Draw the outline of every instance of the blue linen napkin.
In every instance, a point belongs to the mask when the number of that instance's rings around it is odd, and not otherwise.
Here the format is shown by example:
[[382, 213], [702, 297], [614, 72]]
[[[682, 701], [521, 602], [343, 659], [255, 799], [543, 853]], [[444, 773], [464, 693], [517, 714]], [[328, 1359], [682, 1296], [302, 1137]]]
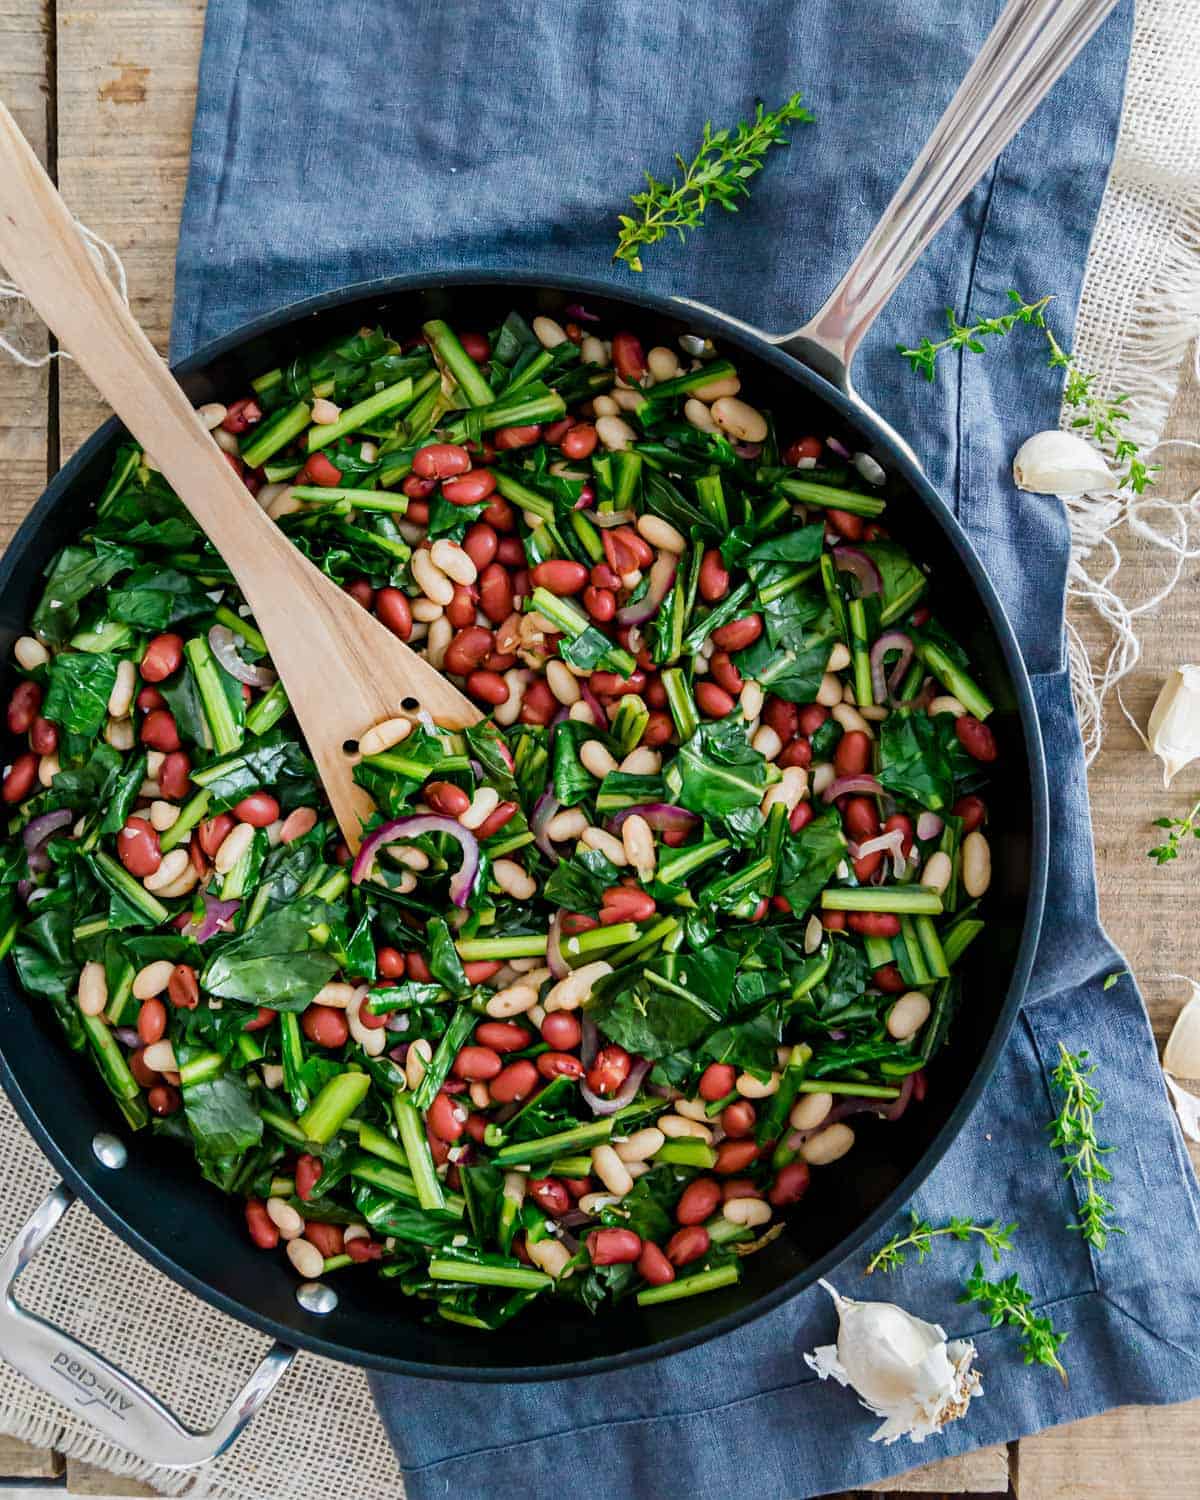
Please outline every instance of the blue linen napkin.
[[[1061, 386], [1029, 344], [946, 364], [932, 388], [905, 370], [893, 348], [935, 328], [949, 303], [967, 320], [1001, 311], [1007, 288], [1055, 293], [1054, 326], [1068, 333], [1118, 124], [1133, 5], [1125, 0], [929, 250], [874, 329], [856, 367], [859, 387], [918, 446], [933, 482], [954, 506], [1006, 602], [1033, 677], [1052, 781], [1050, 898], [1028, 999], [986, 1095], [914, 1206], [937, 1222], [955, 1213], [1020, 1220], [1017, 1252], [1005, 1260], [1068, 1338], [1069, 1389], [1047, 1369], [1023, 1369], [1013, 1333], [986, 1329], [977, 1309], [954, 1303], [973, 1250], [944, 1246], [925, 1266], [863, 1283], [861, 1257], [832, 1278], [847, 1294], [894, 1299], [978, 1342], [986, 1397], [923, 1448], [870, 1446], [874, 1421], [845, 1390], [811, 1376], [800, 1355], [834, 1336], [833, 1308], [816, 1289], [725, 1338], [615, 1375], [503, 1388], [377, 1377], [373, 1387], [413, 1498], [519, 1492], [540, 1500], [576, 1489], [598, 1500], [674, 1493], [723, 1500], [752, 1474], [758, 1494], [793, 1497], [859, 1486], [912, 1465], [1127, 1403], [1173, 1402], [1200, 1395], [1200, 1199], [1163, 1086], [1142, 1001], [1118, 956], [1099, 926], [1084, 767], [1065, 663], [1063, 612], [1069, 532], [1058, 502], [1014, 491], [1008, 464], [1020, 439], [1055, 423]], [[211, 0], [178, 265], [174, 342], [177, 357], [266, 309], [354, 280], [432, 268], [543, 268], [546, 274], [606, 274], [616, 214], [646, 166], [663, 176], [710, 119], [727, 124], [802, 87], [818, 119], [772, 160], [737, 218], [719, 214], [689, 246], [655, 246], [639, 286], [699, 297], [772, 330], [794, 325], [816, 306], [848, 263], [982, 43], [1000, 0], [761, 0], [757, 5], [646, 5], [643, 0], [342, 0], [335, 10], [277, 0]], [[1078, 1207], [1043, 1133], [1055, 1110], [1048, 1079], [1060, 1041], [1097, 1061], [1106, 1101], [1102, 1133], [1118, 1144], [1111, 1195], [1125, 1231], [1101, 1256], [1064, 1228]]]

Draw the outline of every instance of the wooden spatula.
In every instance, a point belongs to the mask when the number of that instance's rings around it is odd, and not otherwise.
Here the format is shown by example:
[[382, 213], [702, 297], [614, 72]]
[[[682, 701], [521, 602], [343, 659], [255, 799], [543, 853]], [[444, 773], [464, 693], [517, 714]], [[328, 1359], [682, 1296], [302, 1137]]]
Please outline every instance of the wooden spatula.
[[265, 638], [347, 843], [356, 851], [371, 801], [352, 780], [353, 754], [344, 750], [374, 725], [417, 705], [445, 728], [463, 728], [483, 717], [477, 707], [308, 561], [256, 504], [196, 417], [186, 397], [86, 247], [70, 213], [6, 108], [0, 103], [0, 263], [160, 469], [230, 568]]

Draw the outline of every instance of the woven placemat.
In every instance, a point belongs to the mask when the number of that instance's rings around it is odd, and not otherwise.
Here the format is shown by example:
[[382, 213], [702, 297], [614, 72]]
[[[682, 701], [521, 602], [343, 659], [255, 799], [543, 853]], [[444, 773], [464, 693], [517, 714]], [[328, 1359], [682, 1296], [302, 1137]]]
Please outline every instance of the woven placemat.
[[[1156, 441], [1163, 429], [1189, 342], [1200, 327], [1200, 92], [1195, 89], [1194, 66], [1200, 51], [1200, 7], [1192, 0], [1140, 0], [1120, 138], [1089, 261], [1075, 340], [1081, 367], [1098, 372], [1100, 390], [1130, 392], [1131, 428], [1144, 443]], [[72, 1413], [0, 1363], [0, 1431], [148, 1481], [164, 1493], [228, 1500], [324, 1500], [333, 1493], [399, 1500], [404, 1489], [361, 1371], [301, 1354], [267, 1405], [230, 1451], [201, 1473], [160, 1470], [110, 1445]], [[265, 1339], [207, 1306], [148, 1265], [78, 1205], [22, 1281], [23, 1301], [94, 1344], [144, 1382], [192, 1425], [212, 1422], [267, 1347]], [[0, 1242], [7, 1243], [53, 1183], [53, 1172], [0, 1093], [0, 1156], [7, 1190], [0, 1197]], [[1086, 555], [1121, 517], [1104, 511], [1079, 515], [1079, 592], [1084, 589]], [[1075, 663], [1077, 682], [1093, 681], [1093, 667], [1083, 659]]]

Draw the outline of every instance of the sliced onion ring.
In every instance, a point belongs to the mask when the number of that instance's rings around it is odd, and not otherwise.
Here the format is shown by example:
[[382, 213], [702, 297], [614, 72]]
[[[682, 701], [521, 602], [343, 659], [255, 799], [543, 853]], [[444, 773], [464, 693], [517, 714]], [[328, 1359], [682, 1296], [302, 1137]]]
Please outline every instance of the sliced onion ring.
[[[895, 696], [911, 664], [915, 649], [912, 639], [901, 630], [886, 631], [872, 645], [870, 656], [872, 687], [876, 702], [896, 706]], [[889, 652], [899, 650], [900, 656], [890, 673], [885, 674], [885, 657]]]
[[609, 529], [636, 522], [636, 514], [631, 508], [618, 511], [604, 512], [597, 511], [590, 518], [595, 525], [602, 529]]
[[647, 592], [636, 604], [627, 604], [615, 614], [615, 623], [620, 626], [640, 625], [655, 616], [674, 583], [678, 566], [678, 555], [664, 550], [660, 552], [650, 570]]
[[474, 835], [453, 818], [436, 814], [405, 816], [386, 823], [365, 838], [353, 864], [351, 874], [352, 882], [357, 885], [367, 877], [381, 848], [396, 841], [407, 841], [425, 834], [446, 833], [460, 844], [463, 856], [460, 868], [449, 880], [449, 893], [452, 903], [459, 908], [465, 908], [478, 878], [480, 863], [479, 845]]
[[861, 598], [882, 593], [882, 579], [876, 564], [864, 551], [848, 546], [838, 546], [832, 549], [832, 554], [837, 570], [851, 574], [858, 582]]
[[595, 1116], [610, 1116], [630, 1103], [636, 1095], [641, 1082], [651, 1065], [648, 1059], [639, 1059], [633, 1063], [630, 1073], [613, 1099], [604, 1099], [594, 1093], [588, 1086], [585, 1079], [580, 1081], [580, 1092]]
[[549, 859], [554, 863], [558, 863], [559, 857], [546, 832], [547, 825], [561, 808], [561, 804], [550, 789], [548, 789], [537, 799], [530, 818], [530, 828], [533, 833], [536, 847]]
[[678, 806], [662, 803], [651, 803], [629, 806], [618, 811], [607, 822], [607, 831], [618, 835], [624, 822], [632, 815], [640, 815], [655, 832], [691, 832], [701, 821], [698, 815]]
[[822, 794], [823, 801], [828, 804], [845, 794], [856, 793], [879, 796], [883, 794], [883, 788], [874, 776], [864, 774], [836, 779]]
[[72, 823], [74, 815], [70, 808], [62, 808], [42, 814], [30, 820], [22, 832], [22, 840], [27, 853], [29, 869], [36, 874], [50, 869], [49, 857], [45, 852], [45, 846], [52, 837]]
[[937, 838], [944, 828], [944, 819], [939, 815], [926, 809], [919, 815], [916, 826], [916, 835], [919, 840], [925, 841]]
[[556, 911], [549, 925], [547, 935], [547, 965], [553, 978], [557, 980], [565, 979], [571, 971], [561, 950], [562, 923], [564, 914], [561, 909]]
[[853, 861], [876, 852], [888, 852], [891, 856], [893, 876], [898, 879], [903, 875], [907, 862], [903, 853], [904, 831], [900, 829], [895, 829], [857, 844], [853, 842], [848, 843], [847, 851]]
[[181, 935], [202, 944], [212, 937], [230, 930], [234, 916], [240, 908], [240, 900], [223, 901], [207, 893], [203, 896], [204, 912], [202, 917], [191, 917], [180, 926]]
[[277, 681], [277, 674], [270, 668], [250, 665], [243, 661], [236, 651], [234, 632], [220, 624], [211, 627], [208, 637], [209, 644], [214, 656], [227, 673], [238, 681], [253, 687], [269, 687]]

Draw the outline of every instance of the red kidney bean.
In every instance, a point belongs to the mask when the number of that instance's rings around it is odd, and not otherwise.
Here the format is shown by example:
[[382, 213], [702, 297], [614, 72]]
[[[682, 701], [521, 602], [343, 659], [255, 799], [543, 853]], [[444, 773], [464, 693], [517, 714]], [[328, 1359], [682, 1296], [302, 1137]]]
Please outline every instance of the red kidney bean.
[[463, 1134], [468, 1113], [462, 1104], [458, 1103], [454, 1097], [443, 1089], [438, 1092], [429, 1108], [427, 1119], [429, 1129], [438, 1139], [451, 1144], [457, 1141]]
[[762, 897], [758, 902], [748, 920], [752, 923], [760, 923], [766, 916], [770, 907], [770, 903], [766, 897]]
[[614, 333], [612, 340], [612, 355], [613, 365], [618, 375], [629, 384], [639, 384], [648, 369], [641, 342], [635, 334], [625, 331]]
[[153, 637], [144, 652], [140, 666], [140, 673], [144, 681], [154, 683], [165, 680], [176, 672], [183, 663], [183, 639], [176, 633], [162, 633]]
[[141, 742], [148, 747], [165, 752], [178, 751], [181, 744], [176, 724], [172, 714], [168, 710], [159, 708], [148, 713], [143, 721], [140, 732]]
[[309, 457], [301, 473], [301, 478], [309, 483], [324, 487], [333, 487], [342, 484], [343, 474], [326, 454], [317, 451]]
[[168, 998], [173, 1007], [180, 1009], [196, 1009], [199, 1003], [199, 985], [197, 973], [194, 967], [182, 963], [175, 966], [168, 980], [167, 989]]
[[615, 594], [610, 590], [589, 585], [583, 592], [582, 602], [589, 615], [599, 623], [609, 623], [615, 615], [617, 606]]
[[235, 826], [235, 820], [230, 813], [222, 813], [211, 819], [203, 821], [197, 826], [197, 840], [202, 851], [210, 858], [214, 857], [224, 840]]
[[685, 1226], [703, 1223], [716, 1209], [721, 1200], [721, 1185], [712, 1177], [701, 1177], [694, 1180], [685, 1188], [676, 1208], [675, 1214], [678, 1224]]
[[592, 568], [590, 574], [591, 583], [595, 588], [617, 591], [621, 586], [619, 575], [606, 563], [595, 563]]
[[785, 745], [799, 734], [799, 710], [797, 705], [772, 695], [767, 695], [762, 712], [762, 721], [776, 732]]
[[401, 640], [407, 642], [411, 637], [413, 625], [410, 602], [405, 594], [400, 590], [389, 586], [378, 591], [375, 600], [375, 613], [380, 622]]
[[810, 435], [795, 440], [788, 445], [784, 452], [784, 463], [790, 467], [797, 467], [801, 461], [807, 459], [818, 460], [821, 456], [823, 449], [822, 439]]
[[344, 1253], [357, 1263], [363, 1263], [383, 1259], [384, 1248], [380, 1243], [359, 1236], [344, 1243]]
[[652, 708], [665, 709], [668, 701], [665, 687], [659, 676], [657, 674], [647, 677], [642, 694], [644, 702]]
[[820, 918], [823, 928], [828, 931], [843, 931], [846, 927], [846, 913], [842, 911], [822, 911]]
[[471, 467], [471, 456], [465, 447], [455, 444], [435, 443], [419, 448], [413, 456], [412, 472], [421, 478], [442, 480], [465, 474]]
[[874, 802], [870, 797], [855, 795], [846, 798], [843, 811], [843, 825], [849, 837], [858, 843], [878, 835], [879, 830], [878, 813]]
[[808, 767], [812, 761], [812, 750], [810, 741], [801, 735], [786, 744], [776, 760], [776, 764], [782, 769], [790, 767]]
[[598, 436], [595, 426], [587, 422], [580, 422], [571, 427], [562, 440], [561, 446], [565, 458], [576, 461], [585, 459], [591, 456], [597, 446]]
[[403, 977], [405, 973], [405, 957], [403, 953], [391, 946], [385, 946], [376, 951], [376, 963], [379, 974], [385, 978], [398, 979]]
[[471, 672], [467, 677], [466, 686], [468, 692], [474, 697], [493, 706], [499, 706], [507, 701], [509, 694], [508, 686], [500, 675], [494, 672], [480, 669]]
[[181, 801], [188, 795], [190, 783], [191, 761], [188, 755], [181, 751], [174, 751], [165, 756], [159, 771], [157, 780], [163, 797], [173, 801]]
[[722, 1190], [722, 1201], [727, 1202], [741, 1198], [763, 1198], [763, 1193], [750, 1178], [733, 1178], [725, 1180]]
[[536, 1066], [540, 1075], [549, 1081], [560, 1075], [577, 1079], [583, 1077], [585, 1071], [581, 1061], [569, 1053], [551, 1051], [540, 1054], [536, 1059]]
[[474, 1039], [482, 1046], [499, 1053], [504, 1053], [520, 1050], [529, 1045], [533, 1038], [533, 1033], [528, 1029], [513, 1022], [495, 1021], [486, 1021], [477, 1026]]
[[495, 493], [497, 481], [495, 473], [487, 468], [481, 468], [452, 479], [443, 480], [441, 488], [443, 496], [453, 504], [461, 506], [475, 505], [489, 499]]
[[498, 532], [509, 533], [514, 532], [516, 525], [516, 513], [511, 504], [502, 497], [496, 495], [482, 513], [480, 519]]
[[348, 1022], [343, 1011], [320, 1004], [312, 1003], [301, 1014], [301, 1026], [307, 1039], [319, 1046], [334, 1049], [344, 1046], [349, 1036]]
[[857, 541], [863, 539], [864, 523], [862, 518], [849, 512], [835, 508], [825, 510], [826, 523], [848, 541]]
[[617, 1093], [628, 1077], [632, 1066], [630, 1054], [617, 1044], [608, 1044], [598, 1052], [593, 1065], [587, 1074], [587, 1085], [593, 1092], [604, 1097], [611, 1097]]
[[911, 853], [914, 837], [914, 831], [912, 819], [905, 814], [897, 813], [888, 817], [883, 824], [883, 832], [888, 833], [901, 830], [903, 836], [901, 851], [906, 858]]
[[569, 1012], [552, 1012], [544, 1017], [540, 1029], [542, 1038], [550, 1047], [559, 1051], [568, 1051], [579, 1046], [582, 1035], [581, 1025], [577, 1017]]
[[661, 1249], [651, 1241], [644, 1241], [636, 1264], [638, 1272], [650, 1285], [655, 1286], [668, 1284], [675, 1279], [675, 1270]]
[[364, 608], [371, 609], [374, 602], [375, 592], [368, 579], [360, 578], [351, 581], [342, 586], [345, 592]]
[[715, 548], [709, 548], [704, 553], [698, 577], [699, 592], [705, 601], [713, 603], [723, 599], [729, 591], [730, 575], [724, 564], [720, 551]]
[[592, 1231], [587, 1237], [586, 1244], [593, 1265], [632, 1263], [638, 1260], [642, 1251], [642, 1241], [639, 1235], [628, 1229], [607, 1228]]
[[653, 711], [649, 716], [640, 743], [652, 748], [665, 744], [674, 734], [674, 724], [669, 714], [662, 711]]
[[268, 1007], [259, 1007], [252, 1019], [244, 1023], [241, 1029], [245, 1032], [251, 1033], [266, 1029], [272, 1025], [276, 1018], [276, 1012]]
[[654, 898], [645, 891], [618, 886], [606, 890], [603, 894], [603, 904], [599, 916], [600, 925], [613, 925], [628, 921], [637, 922], [644, 921], [655, 914], [656, 908]]
[[495, 1077], [500, 1071], [503, 1065], [499, 1054], [489, 1047], [482, 1046], [465, 1046], [460, 1049], [453, 1062], [451, 1071], [457, 1077], [469, 1082], [487, 1081]]
[[315, 1188], [323, 1173], [323, 1163], [316, 1157], [307, 1153], [302, 1153], [297, 1160], [294, 1173], [296, 1195], [303, 1201], [307, 1202], [313, 1197]]
[[750, 1135], [754, 1128], [757, 1117], [754, 1105], [747, 1100], [733, 1102], [723, 1110], [720, 1117], [722, 1128], [728, 1138], [741, 1138]]
[[36, 719], [42, 702], [43, 694], [39, 684], [32, 681], [21, 681], [15, 688], [9, 702], [7, 713], [7, 724], [11, 733], [22, 736], [30, 731]]
[[976, 718], [968, 714], [957, 717], [955, 721], [955, 731], [959, 741], [970, 756], [979, 762], [986, 763], [994, 762], [998, 756], [998, 747], [992, 730]]
[[645, 672], [636, 668], [628, 678], [624, 678], [613, 672], [607, 671], [595, 671], [591, 673], [588, 683], [590, 689], [597, 697], [618, 697], [640, 693], [645, 681]]
[[156, 997], [142, 1001], [137, 1020], [137, 1031], [140, 1042], [147, 1046], [161, 1040], [165, 1033], [167, 1024], [167, 1010], [162, 1001]]
[[500, 624], [512, 614], [514, 593], [510, 577], [504, 566], [498, 561], [485, 567], [479, 579], [480, 606], [485, 616], [495, 624]]
[[848, 912], [847, 923], [849, 929], [862, 935], [872, 937], [891, 938], [900, 934], [900, 920], [895, 914], [883, 912]]
[[799, 1202], [809, 1187], [810, 1173], [808, 1165], [803, 1161], [795, 1161], [781, 1168], [768, 1192], [768, 1201], [779, 1208]]
[[246, 1200], [244, 1211], [248, 1230], [253, 1243], [259, 1248], [267, 1250], [276, 1248], [279, 1242], [279, 1231], [269, 1217], [264, 1203], [260, 1199], [253, 1198]]
[[794, 808], [789, 816], [789, 827], [791, 832], [796, 833], [805, 827], [815, 817], [815, 812], [811, 802], [806, 801], [799, 804]]
[[[636, 566], [641, 569], [648, 569], [656, 559], [655, 549], [635, 530], [629, 526], [623, 526], [605, 534], [614, 536], [632, 555]], [[629, 572], [628, 568], [618, 571]]]
[[506, 1066], [501, 1072], [489, 1085], [489, 1091], [493, 1101], [500, 1104], [515, 1102], [526, 1098], [537, 1086], [539, 1078], [536, 1068], [528, 1059], [521, 1059]]
[[517, 536], [505, 536], [498, 541], [497, 558], [498, 562], [509, 568], [516, 568], [523, 567], [526, 561], [523, 543]]
[[138, 1047], [129, 1054], [128, 1059], [130, 1070], [141, 1088], [148, 1089], [161, 1081], [161, 1074], [147, 1066], [144, 1059], [144, 1047]]
[[497, 974], [503, 965], [496, 961], [472, 961], [464, 964], [464, 972], [469, 984], [476, 985], [485, 983]]
[[712, 632], [711, 639], [717, 648], [730, 652], [740, 651], [754, 643], [762, 633], [763, 623], [761, 615], [754, 613], [736, 619]]
[[154, 873], [162, 862], [158, 833], [148, 821], [138, 817], [128, 817], [117, 838], [117, 853], [121, 863], [127, 871], [137, 879], [142, 879]]
[[466, 585], [454, 583], [451, 602], [445, 607], [445, 617], [457, 631], [475, 624], [478, 591], [475, 585]]
[[797, 728], [799, 733], [811, 738], [829, 718], [829, 710], [822, 705], [814, 703], [799, 709], [797, 717]]
[[529, 1196], [547, 1213], [553, 1217], [560, 1217], [570, 1211], [571, 1199], [564, 1185], [558, 1179], [550, 1178], [529, 1180], [527, 1189]]
[[931, 617], [932, 613], [930, 608], [926, 605], [922, 605], [913, 611], [911, 618], [912, 625], [919, 628], [927, 624]]
[[251, 426], [259, 422], [263, 414], [260, 406], [254, 397], [239, 398], [229, 405], [220, 425], [225, 430], [236, 435], [242, 434]]
[[317, 1248], [326, 1259], [341, 1255], [344, 1251], [344, 1229], [339, 1225], [310, 1220], [306, 1222], [304, 1237]]
[[234, 806], [233, 812], [239, 820], [256, 828], [265, 828], [279, 819], [280, 809], [278, 801], [267, 792], [259, 791], [246, 796]]
[[464, 1132], [474, 1141], [480, 1144], [484, 1144], [488, 1122], [486, 1115], [481, 1112], [477, 1111], [468, 1116]]
[[476, 840], [483, 842], [497, 833], [511, 820], [518, 810], [517, 802], [501, 802], [475, 831]]
[[135, 700], [137, 708], [144, 712], [149, 712], [155, 709], [164, 707], [166, 701], [158, 690], [147, 685], [140, 690]]
[[593, 1183], [590, 1177], [576, 1179], [570, 1178], [561, 1178], [562, 1182], [573, 1199], [577, 1200], [593, 1190]]
[[962, 832], [964, 836], [977, 830], [986, 821], [987, 813], [986, 805], [981, 798], [973, 795], [966, 795], [957, 800], [951, 809], [952, 814], [962, 819]]
[[[401, 487], [402, 493], [413, 502], [405, 513], [407, 519], [418, 524], [428, 524], [428, 510], [427, 501], [437, 489], [438, 481], [433, 478], [424, 478], [410, 473], [403, 481]], [[420, 520], [414, 513], [414, 504], [418, 502], [424, 505], [424, 517]]]
[[709, 664], [711, 676], [721, 689], [735, 697], [740, 693], [744, 684], [740, 673], [727, 652], [719, 651], [713, 653]]
[[712, 1063], [704, 1071], [699, 1079], [698, 1094], [707, 1102], [714, 1102], [725, 1097], [734, 1090], [737, 1074], [736, 1069], [731, 1065], [720, 1063]]
[[577, 593], [587, 585], [590, 571], [584, 564], [567, 559], [556, 559], [543, 561], [531, 570], [531, 578], [535, 587], [541, 587], [558, 596], [568, 596]]
[[865, 731], [852, 730], [843, 734], [836, 747], [834, 757], [834, 766], [839, 778], [865, 774], [870, 766], [871, 752], [871, 740]]
[[555, 698], [552, 691], [544, 678], [537, 678], [529, 684], [523, 697], [519, 717], [521, 723], [535, 725], [547, 725], [554, 717], [561, 707]]
[[29, 731], [29, 740], [32, 751], [39, 755], [48, 755], [57, 751], [59, 740], [58, 724], [38, 715]]
[[[476, 675], [476, 670], [484, 658], [491, 652], [493, 645], [493, 633], [486, 628], [472, 624], [458, 631], [447, 648], [444, 657], [444, 670], [459, 676], [481, 675], [491, 679], [495, 674], [485, 673]], [[503, 702], [507, 696], [507, 686], [499, 679], [504, 692], [496, 701]]]
[[709, 718], [718, 719], [724, 718], [733, 711], [735, 701], [731, 694], [714, 682], [700, 680], [695, 683], [694, 690], [695, 701], [702, 714]]
[[445, 781], [432, 781], [425, 784], [421, 796], [431, 810], [442, 815], [457, 818], [471, 806], [471, 799], [467, 792], [452, 783]]
[[459, 340], [468, 356], [477, 363], [482, 363], [489, 359], [491, 351], [489, 340], [484, 334], [473, 331], [458, 332]]
[[561, 440], [569, 430], [573, 420], [570, 416], [566, 416], [544, 427], [542, 437], [545, 443], [552, 446], [559, 446]]
[[714, 1170], [721, 1175], [733, 1175], [743, 1172], [757, 1159], [759, 1148], [752, 1140], [721, 1141], [717, 1149], [717, 1155]]
[[873, 983], [885, 993], [903, 993], [908, 987], [898, 967], [894, 964], [885, 964], [874, 970], [872, 977]]
[[512, 585], [514, 596], [520, 599], [527, 599], [531, 591], [531, 587], [528, 570], [522, 568], [514, 570], [512, 577]]
[[667, 1257], [675, 1267], [679, 1268], [696, 1260], [707, 1254], [710, 1247], [710, 1237], [708, 1231], [701, 1224], [694, 1224], [679, 1230], [670, 1239], [664, 1249]]
[[533, 445], [539, 440], [541, 429], [537, 424], [503, 427], [493, 432], [493, 444], [498, 451], [510, 451]]
[[496, 530], [480, 520], [469, 527], [463, 539], [462, 546], [475, 564], [478, 571], [482, 571], [486, 567], [496, 558], [499, 540]]

